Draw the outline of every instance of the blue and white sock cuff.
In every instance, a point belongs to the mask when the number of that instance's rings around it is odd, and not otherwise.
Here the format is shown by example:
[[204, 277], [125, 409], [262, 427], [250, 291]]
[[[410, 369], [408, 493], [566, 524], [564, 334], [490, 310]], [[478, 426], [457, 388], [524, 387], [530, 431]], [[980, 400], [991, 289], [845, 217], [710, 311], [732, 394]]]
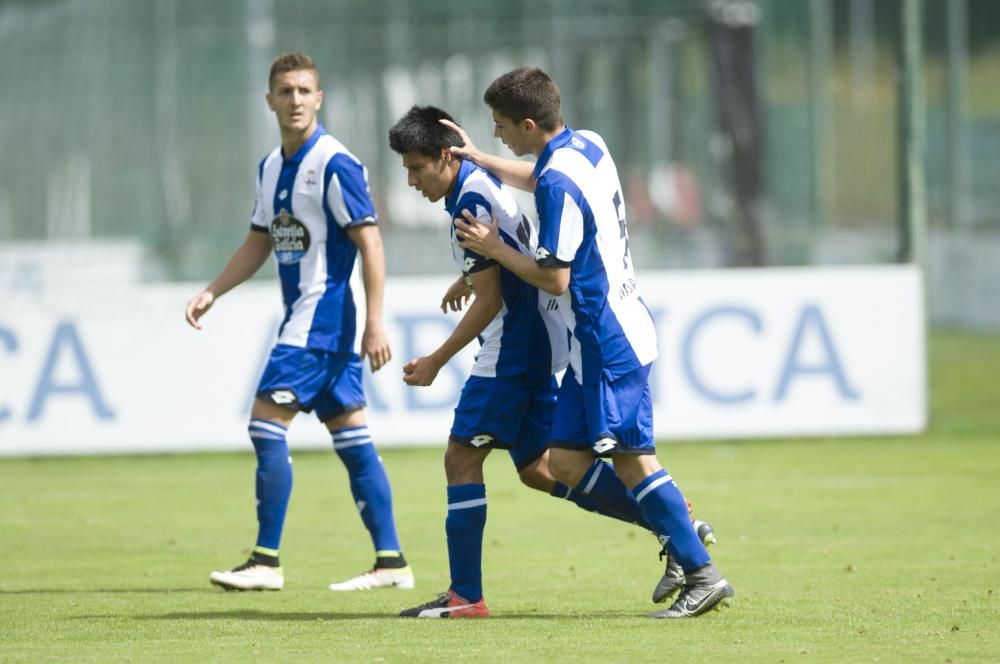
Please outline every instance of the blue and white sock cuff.
[[333, 448], [337, 450], [373, 443], [368, 427], [365, 425], [360, 426], [350, 427], [332, 432]]
[[607, 464], [600, 459], [595, 459], [592, 465], [585, 474], [577, 488], [583, 494], [588, 496], [596, 483], [601, 473], [605, 468]]
[[469, 509], [481, 506], [485, 506], [487, 502], [486, 497], [482, 498], [467, 500], [448, 504], [448, 511]]
[[287, 432], [287, 428], [275, 422], [261, 419], [251, 419], [248, 428], [249, 433], [252, 438], [257, 438], [275, 440], [285, 440]]
[[672, 476], [668, 474], [664, 469], [652, 474], [646, 478], [638, 485], [633, 489], [633, 493], [637, 502], [641, 502], [645, 496], [660, 486], [672, 481]]

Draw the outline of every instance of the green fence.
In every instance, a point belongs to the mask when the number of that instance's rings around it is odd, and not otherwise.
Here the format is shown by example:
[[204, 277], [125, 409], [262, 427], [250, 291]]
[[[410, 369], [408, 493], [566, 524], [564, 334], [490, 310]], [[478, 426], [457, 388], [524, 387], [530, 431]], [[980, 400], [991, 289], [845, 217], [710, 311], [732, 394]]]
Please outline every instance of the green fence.
[[[250, 210], [254, 165], [278, 138], [263, 98], [270, 59], [284, 50], [304, 50], [317, 58], [328, 97], [322, 121], [367, 163], [395, 274], [438, 271], [443, 214], [407, 191], [398, 158], [386, 148], [386, 129], [413, 102], [446, 106], [484, 146], [494, 145], [482, 92], [495, 75], [520, 64], [538, 64], [551, 72], [562, 87], [566, 122], [598, 131], [608, 139], [623, 177], [638, 261], [644, 267], [716, 267], [731, 263], [725, 240], [733, 230], [733, 196], [724, 164], [727, 139], [719, 133], [709, 17], [714, 12], [742, 12], [753, 27], [752, 56], [762, 141], [760, 214], [766, 264], [852, 263], [894, 260], [896, 238], [896, 45], [899, 39], [900, 0], [626, 0], [444, 1], [374, 0], [134, 0], [0, 1], [0, 241], [135, 237], [147, 248], [149, 278], [204, 279], [211, 277], [242, 237]], [[1000, 230], [1000, 3], [992, 0], [924, 0], [928, 208], [933, 229], [988, 232]]]

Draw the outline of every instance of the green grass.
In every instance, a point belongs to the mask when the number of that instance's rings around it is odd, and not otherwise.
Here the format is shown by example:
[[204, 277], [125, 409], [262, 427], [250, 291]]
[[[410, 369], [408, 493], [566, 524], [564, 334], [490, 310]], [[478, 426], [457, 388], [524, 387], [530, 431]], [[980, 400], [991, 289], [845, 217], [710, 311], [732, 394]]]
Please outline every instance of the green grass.
[[296, 483], [281, 553], [288, 583], [281, 593], [222, 593], [206, 583], [209, 570], [239, 562], [253, 538], [252, 455], [0, 460], [0, 532], [4, 553], [0, 576], [0, 661], [349, 661], [353, 662], [490, 661], [914, 661], [943, 662], [994, 661], [1000, 651], [1000, 538], [996, 531], [1000, 507], [1000, 336], [937, 333], [932, 339], [932, 431], [906, 438], [720, 442], [663, 445], [660, 455], [702, 515], [713, 522], [721, 540], [713, 555], [738, 590], [733, 609], [694, 621], [647, 621], [648, 596], [660, 573], [655, 541], [632, 527], [598, 518], [517, 485], [506, 457], [495, 453], [487, 469], [490, 503], [486, 540], [486, 593], [495, 617], [485, 621], [403, 621], [394, 615], [402, 607], [427, 600], [448, 584], [443, 535], [443, 474], [439, 449], [385, 450], [383, 455], [393, 480], [401, 537], [418, 576], [418, 590], [344, 595], [326, 592], [326, 583], [362, 571], [372, 561], [366, 534], [354, 512], [342, 467], [332, 454], [296, 454]]

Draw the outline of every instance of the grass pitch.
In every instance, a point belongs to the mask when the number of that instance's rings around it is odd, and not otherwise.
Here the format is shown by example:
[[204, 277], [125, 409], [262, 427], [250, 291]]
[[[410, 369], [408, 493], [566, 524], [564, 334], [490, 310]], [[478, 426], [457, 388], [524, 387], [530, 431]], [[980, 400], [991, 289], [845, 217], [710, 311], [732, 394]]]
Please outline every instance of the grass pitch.
[[440, 449], [383, 450], [393, 484], [401, 539], [417, 575], [417, 590], [332, 594], [325, 584], [359, 573], [371, 563], [371, 546], [354, 510], [344, 471], [332, 452], [295, 455], [295, 485], [282, 548], [287, 588], [277, 593], [225, 593], [208, 585], [208, 571], [242, 562], [253, 539], [252, 455], [1, 460], [0, 465], [0, 532], [4, 554], [0, 572], [0, 661], [348, 661], [352, 662], [493, 661], [917, 661], [940, 662], [996, 661], [1000, 654], [1000, 534], [1000, 336], [937, 334], [932, 337], [932, 429], [926, 435], [901, 438], [719, 442], [663, 445], [659, 456], [720, 537], [712, 555], [738, 591], [734, 608], [696, 620], [654, 621], [642, 618], [661, 570], [654, 539], [633, 527], [597, 517], [518, 485], [506, 454], [494, 453], [486, 468], [490, 507], [485, 552], [486, 597], [495, 617], [484, 621], [399, 620], [397, 610], [430, 599], [447, 585], [444, 484]]

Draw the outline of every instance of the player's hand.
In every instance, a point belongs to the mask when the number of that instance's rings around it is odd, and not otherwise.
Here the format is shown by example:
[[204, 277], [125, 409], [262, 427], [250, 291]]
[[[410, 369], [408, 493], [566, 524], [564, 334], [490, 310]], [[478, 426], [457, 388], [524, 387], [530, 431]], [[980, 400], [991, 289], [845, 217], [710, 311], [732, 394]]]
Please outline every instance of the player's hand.
[[185, 315], [186, 321], [194, 328], [200, 330], [202, 329], [199, 319], [210, 309], [214, 302], [214, 295], [208, 291], [203, 291], [189, 301], [187, 304]]
[[495, 258], [497, 253], [505, 245], [499, 235], [497, 219], [493, 215], [490, 223], [484, 223], [478, 220], [469, 210], [465, 209], [462, 213], [464, 218], [455, 218], [454, 223], [460, 248], [471, 250], [487, 258]]
[[372, 371], [377, 371], [390, 361], [392, 355], [388, 338], [382, 326], [378, 324], [367, 323], [362, 337], [360, 357], [362, 361], [367, 357]]
[[441, 309], [443, 313], [448, 313], [448, 307], [454, 312], [462, 311], [463, 305], [467, 305], [473, 293], [472, 289], [466, 282], [465, 277], [461, 277], [450, 285], [441, 302]]
[[441, 365], [428, 356], [414, 359], [407, 363], [403, 369], [403, 379], [406, 384], [413, 386], [429, 386], [432, 384], [440, 370]]
[[453, 155], [470, 161], [478, 164], [477, 159], [480, 151], [472, 141], [468, 134], [458, 125], [446, 119], [440, 119], [439, 122], [457, 133], [464, 144], [463, 146], [451, 146], [449, 149]]

